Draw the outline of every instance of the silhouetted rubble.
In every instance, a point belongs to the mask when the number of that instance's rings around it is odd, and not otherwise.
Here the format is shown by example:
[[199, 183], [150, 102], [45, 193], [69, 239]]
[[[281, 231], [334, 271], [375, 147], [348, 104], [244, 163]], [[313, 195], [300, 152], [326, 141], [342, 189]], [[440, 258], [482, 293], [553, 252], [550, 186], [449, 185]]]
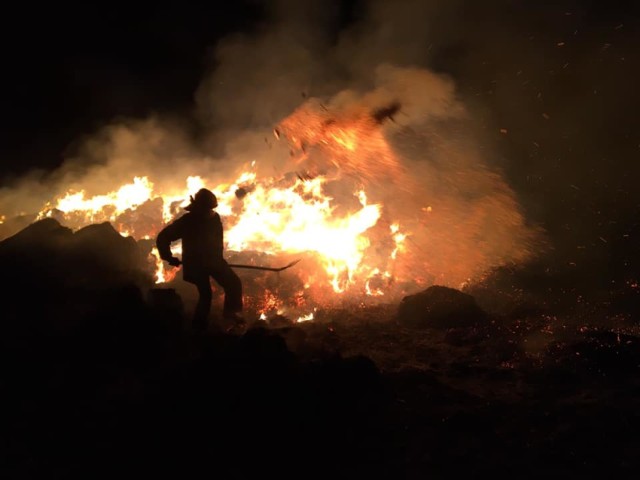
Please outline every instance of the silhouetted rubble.
[[37, 215], [33, 214], [25, 214], [11, 217], [4, 219], [0, 224], [0, 241], [1, 241], [17, 233], [27, 227], [33, 223], [37, 220]]
[[252, 323], [247, 330], [230, 333], [214, 328], [202, 335], [193, 334], [179, 290], [153, 285], [141, 244], [119, 235], [107, 224], [95, 225], [74, 233], [51, 218], [37, 222], [0, 243], [0, 256], [10, 281], [2, 290], [3, 316], [0, 337], [3, 372], [3, 478], [112, 478], [123, 476], [193, 478], [205, 476], [239, 479], [276, 476], [280, 478], [457, 478], [487, 475], [502, 478], [613, 475], [620, 479], [637, 473], [640, 343], [636, 333], [584, 326], [551, 316], [548, 308], [525, 308], [502, 315], [485, 313], [470, 295], [438, 285], [405, 299], [402, 304], [347, 310], [319, 310], [313, 321], [296, 323], [285, 317]]
[[129, 473], [196, 478], [206, 473], [223, 478], [247, 478], [280, 472], [280, 478], [291, 478], [313, 466], [305, 478], [342, 477], [346, 471], [370, 476], [399, 469], [384, 450], [386, 428], [385, 412], [389, 404], [380, 373], [369, 359], [333, 356], [330, 360], [303, 361], [290, 351], [284, 338], [276, 332], [262, 327], [251, 328], [243, 335], [212, 334], [198, 337], [168, 328], [158, 315], [163, 300], [177, 308], [170, 293], [152, 294], [148, 304], [137, 287], [104, 290], [85, 320], [54, 336], [36, 334], [2, 351], [6, 360], [16, 365], [6, 381], [5, 434], [12, 439], [11, 454], [4, 466], [13, 479], [14, 475], [77, 478], [112, 478], [125, 468]]
[[146, 289], [153, 285], [151, 265], [134, 240], [119, 235], [109, 223], [92, 225], [75, 232], [51, 218], [46, 218], [30, 225], [0, 243], [0, 259], [5, 271], [5, 280], [0, 291], [0, 302], [3, 306], [4, 330], [9, 335], [28, 335], [36, 331], [43, 332], [69, 328], [73, 323], [81, 322], [94, 311], [106, 291], [130, 288]]
[[88, 284], [100, 286], [117, 285], [128, 283], [147, 285], [151, 279], [148, 260], [139, 249], [134, 239], [120, 235], [109, 223], [91, 225], [79, 230], [75, 233], [52, 218], [47, 218], [34, 223], [12, 236], [0, 242], [0, 258], [13, 274], [16, 281], [31, 282], [37, 279], [44, 282], [50, 282], [52, 288], [60, 288], [59, 281], [68, 289]]

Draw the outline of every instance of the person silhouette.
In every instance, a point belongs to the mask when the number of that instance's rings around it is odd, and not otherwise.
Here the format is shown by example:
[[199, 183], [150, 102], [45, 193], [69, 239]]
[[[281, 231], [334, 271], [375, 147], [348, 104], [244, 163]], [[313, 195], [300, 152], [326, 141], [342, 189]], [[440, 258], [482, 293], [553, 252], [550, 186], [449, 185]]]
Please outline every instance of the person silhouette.
[[[161, 259], [176, 267], [182, 265], [184, 281], [194, 284], [197, 288], [199, 296], [193, 317], [193, 328], [199, 331], [207, 330], [212, 300], [211, 277], [224, 289], [223, 318], [237, 324], [245, 324], [241, 314], [243, 309], [242, 282], [223, 257], [223, 227], [219, 214], [213, 210], [218, 206], [216, 195], [206, 188], [202, 188], [195, 195], [190, 197], [191, 203], [184, 209], [188, 212], [162, 229], [156, 237], [156, 246]], [[182, 240], [182, 261], [171, 253], [171, 243], [180, 239]]]

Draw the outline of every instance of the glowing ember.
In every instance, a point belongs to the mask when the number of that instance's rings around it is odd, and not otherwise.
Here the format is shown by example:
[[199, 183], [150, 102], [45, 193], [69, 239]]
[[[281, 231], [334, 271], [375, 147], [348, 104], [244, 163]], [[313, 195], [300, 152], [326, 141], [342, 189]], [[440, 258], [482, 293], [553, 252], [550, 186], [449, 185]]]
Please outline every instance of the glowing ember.
[[282, 309], [283, 303], [281, 299], [273, 292], [268, 289], [266, 289], [257, 309], [261, 312], [261, 316], [266, 314], [273, 313], [282, 314]]

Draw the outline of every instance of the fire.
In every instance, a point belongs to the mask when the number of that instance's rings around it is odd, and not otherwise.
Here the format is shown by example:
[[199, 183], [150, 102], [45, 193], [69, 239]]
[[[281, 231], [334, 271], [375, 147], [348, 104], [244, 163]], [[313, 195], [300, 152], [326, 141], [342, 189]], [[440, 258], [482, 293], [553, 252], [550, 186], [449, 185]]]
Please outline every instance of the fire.
[[262, 315], [266, 315], [270, 313], [282, 314], [282, 310], [283, 304], [282, 300], [273, 292], [268, 289], [266, 289], [258, 305], [258, 309]]
[[343, 174], [366, 181], [396, 183], [402, 178], [405, 182], [404, 169], [389, 144], [381, 128], [382, 119], [375, 112], [362, 108], [353, 108], [347, 111], [335, 112], [316, 102], [308, 101], [282, 121], [275, 131], [277, 138], [285, 137], [291, 145], [296, 163], [304, 166], [314, 174], [325, 173], [332, 168], [338, 169]]
[[332, 139], [339, 145], [352, 152], [356, 150], [357, 143], [357, 139], [356, 135], [354, 131], [349, 131], [339, 130], [330, 134]]
[[[383, 294], [381, 287], [371, 288], [371, 280], [380, 276], [391, 277], [384, 265], [373, 264], [377, 259], [367, 259], [367, 253], [372, 245], [371, 230], [380, 220], [383, 208], [382, 204], [370, 202], [364, 189], [353, 190], [349, 207], [335, 203], [334, 198], [326, 193], [325, 188], [330, 179], [324, 176], [303, 180], [298, 178], [283, 186], [274, 178], [259, 180], [254, 172], [248, 170], [240, 173], [234, 182], [220, 184], [212, 188], [219, 198], [218, 212], [224, 220], [226, 249], [230, 251], [254, 251], [276, 256], [298, 254], [309, 254], [315, 257], [323, 268], [324, 275], [313, 274], [305, 278], [306, 288], [311, 287], [309, 279], [322, 280], [334, 293], [339, 294], [355, 289], [366, 295], [378, 296]], [[155, 238], [160, 228], [170, 220], [180, 215], [195, 190], [211, 184], [200, 177], [193, 176], [186, 179], [184, 189], [165, 193], [155, 191], [153, 182], [146, 177], [135, 177], [132, 182], [106, 194], [88, 197], [84, 191], [68, 193], [48, 204], [39, 214], [40, 218], [55, 215], [71, 226], [80, 227], [93, 222], [108, 221], [124, 236], [133, 236], [136, 240]], [[154, 247], [151, 252], [157, 283], [167, 283], [174, 279], [179, 269], [168, 267], [160, 259]], [[393, 244], [385, 260], [393, 261], [403, 249], [406, 234], [401, 232], [399, 224], [391, 224], [389, 231]], [[156, 202], [155, 219], [141, 219], [136, 213]], [[250, 192], [239, 201], [236, 191], [243, 186]], [[180, 244], [172, 246], [174, 254], [181, 255]]]
[[95, 196], [88, 199], [85, 198], [86, 192], [82, 190], [78, 192], [69, 192], [63, 197], [58, 200], [53, 208], [66, 214], [73, 212], [85, 212], [89, 217], [88, 219], [93, 220], [95, 215], [106, 216], [111, 220], [115, 220], [116, 217], [129, 209], [135, 208], [150, 199], [153, 186], [149, 181], [147, 177], [135, 177], [132, 183], [121, 186], [118, 190], [104, 195]]
[[[326, 110], [305, 106], [284, 120], [275, 131], [277, 137], [285, 139], [297, 154], [292, 164], [310, 166], [314, 172], [273, 177], [258, 177], [255, 160], [238, 170], [233, 181], [222, 182], [196, 174], [169, 186], [147, 176], [135, 176], [131, 183], [118, 186], [111, 191], [92, 196], [82, 189], [69, 191], [47, 203], [38, 214], [38, 218], [53, 217], [71, 228], [80, 228], [91, 223], [110, 222], [119, 233], [137, 240], [152, 241], [162, 227], [182, 214], [190, 196], [203, 187], [211, 189], [218, 198], [217, 211], [223, 219], [226, 252], [259, 252], [277, 263], [279, 258], [303, 257], [310, 260], [295, 268], [299, 283], [295, 292], [288, 293], [286, 299], [265, 287], [264, 297], [253, 302], [258, 313], [264, 315], [285, 309], [285, 299], [292, 308], [302, 313], [321, 297], [325, 300], [348, 293], [350, 297], [381, 297], [389, 293], [399, 276], [395, 263], [407, 250], [406, 240], [408, 235], [399, 224], [385, 217], [385, 207], [381, 201], [372, 201], [367, 190], [373, 178], [391, 182], [402, 169], [380, 128], [380, 119], [364, 111], [352, 111], [337, 122]], [[154, 269], [156, 283], [172, 282], [180, 269], [167, 266], [159, 257], [157, 249], [150, 247], [150, 261]], [[298, 315], [298, 322], [313, 320], [314, 313]], [[181, 245], [172, 246], [174, 255], [181, 255]]]
[[195, 192], [204, 187], [204, 182], [200, 176], [189, 176], [186, 180], [186, 191], [184, 191], [172, 196], [162, 196], [163, 203], [162, 218], [165, 223], [171, 221], [175, 215], [175, 206], [183, 207], [187, 205], [188, 203], [186, 192]]
[[397, 257], [398, 252], [405, 250], [404, 242], [406, 238], [406, 234], [399, 231], [400, 228], [398, 224], [392, 224], [390, 227], [390, 231], [392, 235], [393, 239], [395, 243], [395, 247], [391, 254], [391, 258], [394, 259]]
[[[176, 276], [179, 271], [179, 268], [169, 266], [165, 266], [165, 262], [160, 258], [159, 253], [156, 247], [153, 247], [150, 254], [153, 259], [155, 267], [155, 280], [157, 284], [171, 282]], [[172, 245], [171, 250], [174, 255], [181, 255], [182, 251], [181, 244], [179, 243]]]
[[244, 203], [243, 214], [226, 234], [229, 249], [236, 250], [256, 250], [274, 254], [286, 252], [290, 253], [315, 252], [324, 260], [325, 267], [330, 276], [334, 291], [341, 292], [354, 281], [354, 276], [362, 263], [364, 252], [371, 242], [363, 234], [374, 225], [380, 217], [380, 205], [368, 204], [364, 191], [355, 192], [361, 207], [346, 217], [333, 218], [335, 209], [331, 202], [332, 198], [323, 194], [322, 187], [323, 177], [308, 181], [298, 180], [287, 190], [257, 187]]
[[[210, 136], [227, 140], [226, 157], [212, 161], [188, 155], [212, 144], [187, 145], [190, 135], [179, 136], [176, 148], [158, 148], [157, 139], [173, 140], [173, 133], [158, 125], [149, 131], [128, 126], [107, 131], [109, 157], [98, 168], [76, 169], [51, 177], [52, 183], [72, 178], [79, 182], [30, 212], [18, 210], [34, 203], [50, 184], [42, 184], [28, 202], [14, 201], [12, 190], [6, 205], [14, 212], [0, 211], [0, 235], [8, 235], [37, 214], [38, 218], [52, 217], [71, 229], [105, 221], [149, 253], [149, 272], [158, 284], [173, 282], [180, 269], [167, 267], [153, 248], [153, 240], [166, 224], [183, 214], [191, 196], [205, 186], [219, 197], [217, 210], [223, 220], [226, 258], [236, 266], [250, 264], [254, 269], [241, 270], [247, 303], [260, 316], [283, 310], [289, 318], [305, 318], [315, 306], [346, 306], [394, 302], [431, 284], [459, 287], [464, 282], [474, 281], [498, 266], [530, 261], [546, 244], [544, 231], [526, 220], [515, 194], [500, 174], [489, 165], [467, 132], [468, 113], [455, 97], [455, 86], [433, 74], [416, 69], [378, 68], [370, 90], [347, 90], [323, 99], [309, 98], [273, 128], [277, 146], [254, 128], [241, 132], [238, 137]], [[283, 266], [300, 259], [296, 266], [278, 273], [255, 270], [255, 266]], [[270, 149], [261, 160], [257, 148]], [[132, 168], [124, 178], [122, 168]], [[258, 159], [239, 157], [250, 153]]]

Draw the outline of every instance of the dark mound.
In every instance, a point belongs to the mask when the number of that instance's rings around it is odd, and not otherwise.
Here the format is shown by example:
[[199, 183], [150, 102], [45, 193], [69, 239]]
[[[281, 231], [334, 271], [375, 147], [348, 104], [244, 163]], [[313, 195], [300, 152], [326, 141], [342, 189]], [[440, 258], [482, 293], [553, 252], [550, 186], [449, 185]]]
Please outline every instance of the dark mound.
[[32, 224], [0, 243], [0, 258], [6, 274], [0, 294], [0, 300], [5, 307], [7, 317], [14, 320], [18, 317], [31, 316], [41, 317], [40, 313], [46, 312], [49, 317], [59, 308], [67, 309], [72, 304], [76, 306], [91, 302], [94, 294], [103, 290], [123, 287], [129, 285], [144, 287], [152, 285], [150, 265], [146, 255], [138, 246], [134, 239], [121, 236], [109, 223], [91, 225], [76, 232], [60, 225], [55, 219], [47, 218]]
[[487, 315], [477, 304], [473, 297], [455, 289], [441, 286], [433, 286], [417, 294], [408, 296], [403, 299], [398, 310], [398, 320], [400, 324], [413, 328], [441, 328], [441, 329], [478, 326], [486, 324], [488, 319]]

